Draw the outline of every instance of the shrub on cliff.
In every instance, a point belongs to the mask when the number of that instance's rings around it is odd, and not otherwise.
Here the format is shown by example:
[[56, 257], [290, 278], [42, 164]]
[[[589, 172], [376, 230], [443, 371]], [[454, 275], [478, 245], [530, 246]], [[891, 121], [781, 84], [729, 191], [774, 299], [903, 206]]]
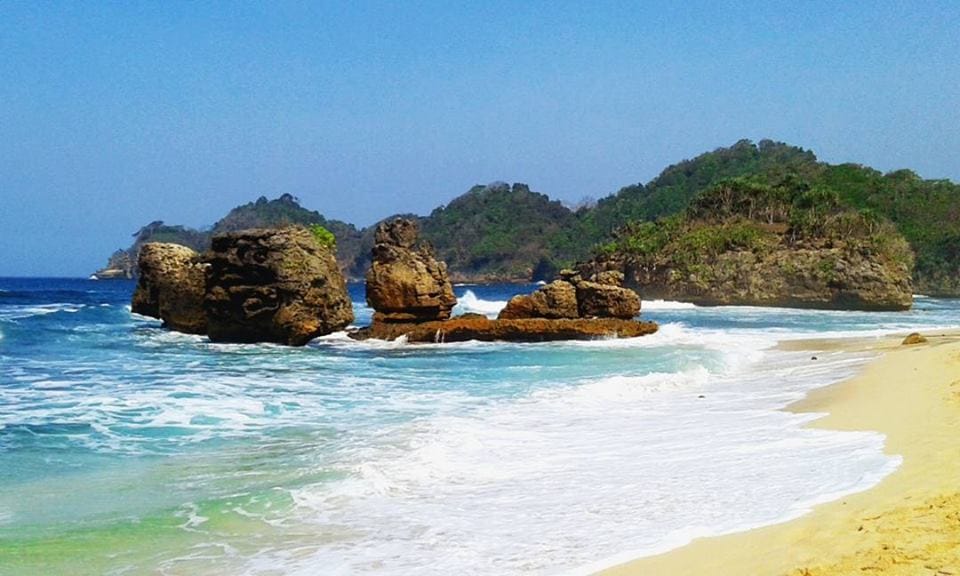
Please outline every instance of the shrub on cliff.
[[336, 239], [334, 234], [319, 224], [314, 224], [308, 227], [309, 229], [318, 242], [323, 246], [330, 248], [334, 247], [336, 244]]

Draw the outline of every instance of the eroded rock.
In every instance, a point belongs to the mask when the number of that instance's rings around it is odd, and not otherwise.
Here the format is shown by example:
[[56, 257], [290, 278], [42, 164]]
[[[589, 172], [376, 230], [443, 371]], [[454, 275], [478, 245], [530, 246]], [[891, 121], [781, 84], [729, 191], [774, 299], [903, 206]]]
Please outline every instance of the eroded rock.
[[562, 280], [558, 280], [548, 284], [528, 295], [519, 295], [512, 298], [498, 316], [501, 319], [538, 318], [577, 318], [579, 314], [577, 300], [577, 289], [570, 283]]
[[371, 327], [352, 333], [351, 337], [361, 340], [371, 338], [386, 340], [394, 340], [402, 337], [413, 343], [430, 343], [457, 342], [473, 340], [484, 341], [537, 342], [564, 340], [582, 340], [610, 338], [627, 338], [656, 333], [657, 327], [656, 323], [611, 318], [595, 319], [555, 319], [533, 318], [492, 320], [477, 314], [470, 314], [443, 321], [435, 321], [416, 323], [374, 323]]
[[913, 345], [917, 344], [926, 343], [927, 339], [919, 333], [915, 332], [905, 337], [903, 341], [902, 340], [902, 345]]
[[632, 290], [618, 286], [623, 280], [623, 274], [615, 271], [606, 271], [589, 277], [595, 280], [603, 280], [603, 282], [583, 280], [579, 273], [565, 270], [561, 272], [561, 278], [527, 295], [519, 295], [512, 298], [497, 317], [502, 319], [537, 318], [613, 318], [630, 319], [639, 314], [641, 304], [639, 296]]
[[138, 258], [139, 278], [131, 303], [131, 310], [136, 313], [161, 319], [166, 327], [181, 332], [201, 334], [206, 332], [207, 324], [203, 304], [205, 285], [205, 264], [201, 262], [198, 254], [191, 249], [177, 244], [159, 243], [146, 243], [140, 249]]
[[308, 230], [301, 228], [254, 229], [215, 236], [206, 258], [209, 265], [206, 278], [207, 291], [204, 302], [208, 323], [208, 334], [211, 340], [227, 342], [274, 342], [292, 345], [303, 345], [313, 338], [342, 329], [353, 321], [353, 310], [344, 279], [335, 259], [335, 248], [323, 244]]
[[629, 319], [634, 317], [640, 313], [641, 303], [639, 296], [632, 290], [614, 285], [587, 281], [580, 281], [576, 287], [577, 301], [580, 316], [584, 318], [616, 318]]
[[366, 296], [368, 304], [375, 310], [374, 322], [422, 322], [447, 319], [456, 303], [456, 298], [444, 263], [438, 261], [429, 246], [417, 242], [417, 224], [411, 220], [399, 218], [392, 221], [381, 223], [376, 230], [375, 243], [371, 267], [366, 276]]

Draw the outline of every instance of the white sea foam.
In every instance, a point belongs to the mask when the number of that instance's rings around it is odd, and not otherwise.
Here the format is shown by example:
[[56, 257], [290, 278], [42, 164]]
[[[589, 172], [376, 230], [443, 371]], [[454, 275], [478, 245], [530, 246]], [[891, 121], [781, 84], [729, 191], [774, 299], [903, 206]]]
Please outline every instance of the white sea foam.
[[866, 358], [831, 354], [813, 364], [807, 354], [766, 353], [744, 366], [734, 362], [713, 374], [701, 366], [677, 373], [654, 373], [636, 377], [614, 376], [536, 392], [512, 402], [496, 403], [471, 414], [445, 413], [382, 431], [390, 443], [366, 445], [345, 481], [292, 490], [299, 522], [345, 525], [365, 536], [348, 547], [325, 548], [292, 562], [285, 559], [290, 573], [306, 573], [321, 566], [333, 572], [446, 573], [457, 571], [504, 574], [568, 569], [580, 574], [610, 561], [673, 548], [697, 536], [726, 533], [792, 518], [819, 502], [871, 486], [900, 463], [882, 453], [883, 436], [867, 432], [837, 432], [802, 428], [814, 416], [776, 410], [813, 387], [846, 376]]
[[675, 310], [696, 308], [695, 304], [687, 302], [669, 301], [659, 299], [655, 300], [642, 300], [642, 310]]
[[498, 300], [485, 300], [477, 297], [475, 293], [471, 290], [467, 290], [465, 294], [458, 299], [458, 303], [454, 309], [454, 314], [473, 313], [479, 313], [490, 317], [494, 317], [506, 306], [507, 302]]
[[37, 316], [43, 316], [60, 312], [70, 313], [74, 313], [78, 312], [86, 306], [81, 304], [61, 303], [53, 303], [55, 304], [31, 305], [13, 305], [4, 307], [0, 314], [0, 319], [15, 320], [24, 319]]

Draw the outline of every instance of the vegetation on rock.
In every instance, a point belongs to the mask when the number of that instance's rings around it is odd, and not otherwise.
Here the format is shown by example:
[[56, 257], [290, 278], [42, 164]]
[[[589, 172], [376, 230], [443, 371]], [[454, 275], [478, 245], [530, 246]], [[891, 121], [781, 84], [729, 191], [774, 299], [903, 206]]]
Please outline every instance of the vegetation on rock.
[[332, 233], [324, 227], [318, 224], [314, 224], [308, 227], [308, 228], [314, 236], [319, 244], [328, 248], [332, 248], [336, 246], [336, 239], [333, 233]]
[[617, 228], [627, 225], [635, 229], [643, 222], [650, 222], [664, 216], [682, 213], [700, 193], [730, 178], [741, 178], [748, 182], [778, 190], [791, 190], [806, 193], [805, 201], [810, 208], [823, 203], [831, 209], [837, 205], [854, 210], [859, 214], [846, 225], [874, 227], [879, 220], [890, 220], [908, 242], [916, 257], [913, 279], [915, 288], [922, 293], [937, 295], [960, 295], [960, 185], [944, 180], [923, 180], [910, 170], [900, 170], [884, 174], [871, 168], [854, 164], [834, 165], [818, 161], [812, 151], [764, 139], [757, 144], [742, 139], [730, 148], [721, 148], [669, 167], [648, 184], [631, 186], [604, 200], [581, 218], [578, 237], [601, 242]]
[[913, 252], [891, 222], [869, 210], [855, 210], [844, 206], [835, 192], [822, 186], [811, 187], [797, 178], [787, 178], [774, 186], [743, 177], [721, 182], [695, 198], [682, 214], [621, 227], [616, 239], [598, 250], [598, 262], [619, 262], [627, 271], [628, 280], [639, 286], [643, 295], [719, 304], [772, 304], [797, 306], [896, 309], [910, 307], [911, 297], [909, 274], [913, 266]]

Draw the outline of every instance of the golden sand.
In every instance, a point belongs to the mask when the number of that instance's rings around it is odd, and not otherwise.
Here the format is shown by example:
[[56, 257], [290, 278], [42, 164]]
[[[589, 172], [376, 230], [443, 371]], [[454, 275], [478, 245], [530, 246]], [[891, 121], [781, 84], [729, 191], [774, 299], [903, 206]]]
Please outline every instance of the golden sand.
[[[812, 424], [818, 427], [843, 430], [875, 430], [886, 434], [886, 453], [903, 455], [902, 466], [872, 489], [815, 508], [811, 513], [794, 521], [722, 537], [702, 539], [667, 554], [644, 558], [604, 571], [607, 575], [678, 576], [688, 575], [749, 576], [922, 575], [960, 576], [960, 337], [954, 335], [930, 337], [928, 343], [901, 347], [898, 340], [856, 340], [841, 345], [853, 349], [877, 349], [885, 355], [869, 365], [861, 375], [842, 383], [816, 391], [789, 409], [799, 411], [826, 412], [830, 414]], [[837, 342], [807, 343], [813, 350], [836, 349]]]

